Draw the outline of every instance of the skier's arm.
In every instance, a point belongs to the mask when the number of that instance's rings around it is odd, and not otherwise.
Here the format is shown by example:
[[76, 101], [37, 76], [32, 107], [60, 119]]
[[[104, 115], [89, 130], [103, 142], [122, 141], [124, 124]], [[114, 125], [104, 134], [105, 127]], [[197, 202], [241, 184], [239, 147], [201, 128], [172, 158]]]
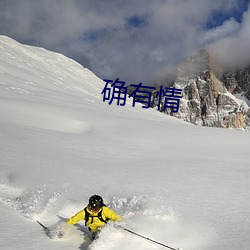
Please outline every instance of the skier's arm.
[[120, 216], [120, 215], [117, 214], [112, 210], [106, 207], [105, 208], [105, 216], [108, 220], [109, 219], [113, 221], [117, 221], [120, 222], [122, 220]]
[[84, 220], [85, 216], [85, 212], [86, 211], [82, 210], [80, 211], [69, 219], [67, 222], [67, 224], [73, 225], [80, 221], [80, 220]]

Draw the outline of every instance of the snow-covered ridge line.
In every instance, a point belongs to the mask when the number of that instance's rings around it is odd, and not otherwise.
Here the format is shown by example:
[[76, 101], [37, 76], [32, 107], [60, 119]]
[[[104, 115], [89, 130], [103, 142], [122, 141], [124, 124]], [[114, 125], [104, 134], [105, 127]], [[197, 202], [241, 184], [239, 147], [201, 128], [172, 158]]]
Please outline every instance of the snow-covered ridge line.
[[[87, 95], [94, 96], [94, 91], [99, 92], [103, 87], [103, 82], [90, 71], [71, 59], [66, 57], [61, 54], [49, 51], [42, 48], [25, 45], [23, 45], [8, 37], [0, 36], [0, 61], [1, 83], [2, 85], [11, 83], [6, 82], [8, 74], [13, 76], [12, 87], [21, 88], [30, 93], [34, 93], [31, 90], [35, 90], [34, 86], [39, 87], [40, 84], [43, 89], [49, 88], [51, 84], [56, 85], [58, 91], [69, 90], [76, 92], [80, 92]], [[21, 83], [19, 80], [19, 87], [14, 81], [15, 79], [20, 80], [25, 77]], [[92, 78], [96, 79], [95, 83], [91, 82]], [[13, 70], [15, 71], [13, 75]], [[92, 90], [92, 94], [90, 90]]]

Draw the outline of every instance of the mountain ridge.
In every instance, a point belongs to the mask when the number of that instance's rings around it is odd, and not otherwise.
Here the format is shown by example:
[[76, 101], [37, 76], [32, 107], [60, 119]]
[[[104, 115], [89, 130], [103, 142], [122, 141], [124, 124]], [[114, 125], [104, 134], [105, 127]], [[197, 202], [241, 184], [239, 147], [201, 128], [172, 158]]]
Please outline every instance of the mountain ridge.
[[[209, 50], [205, 49], [202, 49], [186, 59], [177, 69], [177, 73], [176, 78], [172, 84], [172, 87], [183, 89], [183, 95], [180, 101], [179, 113], [172, 113], [170, 109], [167, 109], [165, 113], [179, 118], [196, 125], [215, 127], [241, 129], [249, 130], [250, 124], [250, 110], [247, 103], [250, 96], [250, 67], [239, 70], [224, 72], [217, 71], [213, 64]], [[232, 94], [238, 94], [237, 97]]]

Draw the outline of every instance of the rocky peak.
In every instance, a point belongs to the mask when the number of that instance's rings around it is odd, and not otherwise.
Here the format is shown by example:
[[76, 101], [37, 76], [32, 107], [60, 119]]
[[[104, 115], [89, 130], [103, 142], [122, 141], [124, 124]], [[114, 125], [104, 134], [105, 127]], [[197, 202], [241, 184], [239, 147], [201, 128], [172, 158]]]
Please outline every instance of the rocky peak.
[[236, 69], [228, 70], [226, 72], [220, 73], [217, 74], [218, 79], [224, 83], [228, 91], [233, 94], [239, 94], [244, 97], [250, 102], [250, 65], [244, 68], [240, 68]]
[[210, 67], [209, 64], [210, 60], [209, 59], [209, 54], [207, 50], [206, 49], [202, 49], [193, 55], [187, 58], [183, 64], [179, 66], [179, 67], [177, 70], [177, 77], [185, 77], [189, 76], [189, 77], [206, 73], [206, 71], [208, 71]]
[[228, 72], [221, 74], [215, 74], [213, 70], [212, 71], [210, 56], [208, 50], [203, 49], [186, 59], [184, 63], [177, 69], [177, 76], [172, 86], [176, 88], [181, 88], [183, 96], [180, 102], [179, 113], [171, 113], [170, 109], [166, 109], [166, 113], [197, 125], [216, 127], [247, 129], [250, 127], [250, 110], [246, 102], [236, 98], [233, 94], [244, 90], [245, 96], [249, 96], [250, 91], [246, 92], [245, 88], [249, 89], [250, 67], [243, 71]]

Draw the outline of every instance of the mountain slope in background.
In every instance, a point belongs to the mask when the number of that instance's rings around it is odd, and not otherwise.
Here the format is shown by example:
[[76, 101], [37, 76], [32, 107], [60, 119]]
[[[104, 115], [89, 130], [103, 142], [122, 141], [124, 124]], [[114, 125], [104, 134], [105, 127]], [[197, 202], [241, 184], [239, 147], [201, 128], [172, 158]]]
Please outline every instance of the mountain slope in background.
[[84, 207], [88, 201], [89, 196], [95, 193], [102, 195], [107, 205], [113, 209], [123, 217], [122, 225], [136, 232], [171, 246], [188, 250], [237, 249], [248, 250], [250, 245], [249, 234], [250, 203], [249, 198], [250, 193], [249, 148], [250, 134], [241, 131], [214, 129], [195, 126], [151, 109], [143, 109], [139, 103], [134, 108], [129, 98], [125, 106], [110, 105], [102, 100], [103, 81], [77, 63], [62, 55], [39, 48], [22, 45], [9, 38], [0, 36], [0, 199], [1, 225], [0, 248], [5, 249], [79, 249], [102, 250], [161, 249], [160, 247], [109, 225], [102, 232], [99, 238], [92, 245], [83, 233], [84, 223], [69, 230], [62, 240], [50, 240], [35, 221], [38, 219], [51, 227], [58, 221], [57, 215], [68, 218]]

